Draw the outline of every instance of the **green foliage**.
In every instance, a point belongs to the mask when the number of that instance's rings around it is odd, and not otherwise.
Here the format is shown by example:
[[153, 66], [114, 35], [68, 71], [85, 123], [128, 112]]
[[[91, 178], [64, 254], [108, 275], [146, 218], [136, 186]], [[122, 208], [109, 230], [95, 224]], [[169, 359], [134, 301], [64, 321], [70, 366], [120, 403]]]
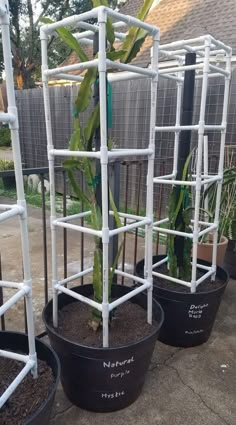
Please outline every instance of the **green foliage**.
[[[78, 94], [75, 101], [74, 112], [75, 121], [73, 133], [69, 142], [69, 148], [73, 151], [91, 151], [94, 136], [96, 131], [100, 125], [100, 110], [98, 104], [92, 111], [83, 130], [80, 124], [80, 113], [86, 111], [91, 103], [93, 88], [98, 78], [98, 73], [97, 68], [89, 68], [85, 74], [82, 82], [79, 87]], [[100, 207], [96, 203], [96, 189], [100, 176], [96, 174], [96, 168], [94, 162], [86, 158], [77, 158], [73, 156], [64, 162], [64, 166], [67, 171], [71, 186], [78, 199], [83, 202], [86, 208], [91, 211], [91, 219], [90, 223], [93, 229], [100, 230], [102, 226], [102, 219]], [[111, 60], [120, 60], [126, 63], [132, 60], [138, 52], [147, 35], [146, 31], [131, 28], [121, 48], [116, 50], [114, 46], [115, 37], [111, 19], [108, 17], [106, 28], [108, 42], [107, 53], [107, 57]], [[99, 304], [102, 300], [103, 286], [102, 263], [102, 247], [100, 238], [95, 238], [95, 247], [93, 269], [93, 278], [94, 298]], [[82, 48], [77, 40], [68, 31], [63, 28], [58, 33], [60, 37], [67, 46], [75, 51], [82, 62], [88, 60]], [[102, 320], [101, 313], [93, 309], [90, 325], [92, 329], [96, 330], [100, 325]], [[123, 244], [121, 244], [114, 262], [109, 273], [109, 292], [111, 292], [111, 286], [116, 265], [122, 250]], [[114, 215], [116, 226], [120, 227], [122, 224], [111, 193], [110, 191], [110, 205]], [[145, 20], [145, 18], [152, 4], [152, 0], [146, 0], [139, 13], [138, 17]], [[83, 171], [87, 186], [86, 195], [77, 180], [76, 175], [77, 170]], [[108, 6], [109, 2], [105, 0], [93, 0], [93, 7], [104, 6]]]
[[1, 128], [0, 129], [0, 147], [7, 147], [11, 146], [11, 138], [10, 129], [8, 128], [3, 127]]
[[[56, 31], [61, 38], [65, 44], [67, 44], [70, 49], [76, 52], [76, 53], [82, 62], [84, 62], [88, 60], [87, 56], [76, 39], [70, 31], [65, 28], [60, 28], [56, 29]], [[54, 21], [51, 19], [46, 17], [42, 17], [41, 19], [40, 17], [40, 21], [45, 24], [52, 24]]]
[[[191, 190], [186, 186], [181, 186], [181, 188], [174, 186], [173, 187], [170, 197], [168, 209], [169, 227], [172, 230], [182, 231], [188, 233], [192, 232], [190, 226], [191, 224]], [[167, 237], [167, 249], [169, 272], [172, 277], [178, 278], [189, 281], [191, 276], [191, 262], [192, 240], [189, 238], [184, 238], [183, 265], [182, 267], [178, 267], [176, 254], [175, 253], [175, 245], [176, 235], [168, 234]], [[182, 181], [186, 181], [188, 177], [188, 170], [190, 161], [192, 156], [192, 151], [188, 157], [185, 163], [182, 175]], [[177, 223], [177, 219], [179, 215], [181, 210], [181, 220]]]
[[14, 168], [14, 161], [12, 160], [8, 160], [0, 159], [0, 171], [4, 171], [13, 170]]
[[[148, 34], [147, 31], [144, 30], [140, 28], [135, 27], [131, 27], [129, 30], [127, 35], [123, 42], [122, 46], [122, 50], [126, 51], [126, 52], [122, 58], [122, 62], [127, 63], [128, 63], [133, 59], [135, 58], [146, 38]], [[152, 5], [153, 1], [154, 0], [145, 0], [143, 5], [138, 13], [137, 18], [143, 21], [144, 21]]]
[[[233, 167], [229, 168], [225, 168], [223, 174], [222, 192], [221, 197], [220, 207], [219, 226], [218, 239], [219, 241], [222, 235], [223, 235], [232, 240], [236, 240], [236, 168]], [[213, 217], [215, 212], [217, 195], [217, 191], [218, 183], [216, 182], [211, 183], [213, 184], [209, 184], [207, 189], [203, 192], [201, 200], [201, 206], [204, 206], [206, 200], [208, 197], [208, 212], [211, 217]]]

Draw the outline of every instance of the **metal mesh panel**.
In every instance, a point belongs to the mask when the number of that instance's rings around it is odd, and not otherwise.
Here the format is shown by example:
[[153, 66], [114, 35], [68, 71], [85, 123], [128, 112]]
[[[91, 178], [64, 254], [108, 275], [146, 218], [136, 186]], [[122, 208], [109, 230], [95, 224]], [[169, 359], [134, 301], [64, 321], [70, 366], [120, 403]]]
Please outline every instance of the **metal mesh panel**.
[[[131, 81], [117, 82], [112, 84], [113, 96], [113, 123], [111, 135], [114, 147], [139, 148], [148, 147], [149, 131], [150, 99], [150, 80], [135, 80]], [[48, 166], [47, 158], [46, 137], [42, 88], [17, 92], [17, 104], [19, 112], [20, 135], [24, 167]], [[50, 92], [50, 97], [52, 117], [52, 123], [54, 143], [56, 148], [63, 148], [67, 147], [73, 124], [73, 105], [78, 88], [74, 85], [64, 87], [51, 87]], [[121, 167], [121, 175], [120, 179], [121, 191], [121, 203], [124, 203], [127, 190], [129, 195], [129, 207], [135, 210], [137, 201], [138, 178], [141, 172], [141, 201], [140, 209], [144, 208], [146, 196], [146, 161], [133, 157], [128, 169], [129, 175], [127, 183], [127, 166], [125, 162]], [[161, 78], [159, 82], [157, 108], [157, 126], [175, 125], [176, 91], [176, 86], [175, 82]], [[156, 151], [155, 176], [172, 172], [174, 135], [170, 133], [163, 133], [156, 134]], [[220, 123], [224, 86], [224, 81], [221, 77], [209, 80], [208, 94], [206, 108], [206, 124]], [[226, 143], [235, 145], [236, 121], [236, 70], [232, 74]], [[208, 132], [209, 144], [209, 168], [210, 172], [216, 171], [219, 152], [219, 146], [220, 136], [219, 132]], [[169, 188], [162, 188], [155, 184], [155, 196], [154, 203], [155, 209], [159, 208], [159, 198], [161, 190], [162, 204], [162, 215], [165, 210], [168, 198]], [[201, 80], [196, 80], [194, 107], [194, 124], [198, 122], [201, 96]], [[197, 132], [192, 132], [192, 147], [196, 144]], [[85, 122], [86, 116], [82, 116], [81, 121]], [[57, 164], [60, 165], [61, 159], [57, 159]], [[63, 187], [59, 181], [57, 187]]]

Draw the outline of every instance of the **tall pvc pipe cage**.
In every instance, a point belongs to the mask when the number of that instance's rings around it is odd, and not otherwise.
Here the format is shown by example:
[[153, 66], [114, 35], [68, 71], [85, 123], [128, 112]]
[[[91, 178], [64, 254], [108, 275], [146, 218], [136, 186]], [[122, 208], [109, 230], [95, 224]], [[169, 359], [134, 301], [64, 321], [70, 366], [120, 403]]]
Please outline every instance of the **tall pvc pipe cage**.
[[0, 0], [0, 22], [6, 79], [6, 83], [8, 106], [8, 113], [0, 113], [0, 121], [9, 124], [11, 135], [15, 174], [17, 197], [17, 203], [13, 205], [0, 204], [0, 221], [1, 223], [14, 217], [19, 217], [20, 228], [22, 248], [23, 267], [24, 277], [22, 282], [16, 282], [0, 280], [0, 287], [14, 290], [15, 292], [0, 308], [0, 317], [4, 314], [21, 299], [25, 299], [28, 334], [28, 354], [22, 354], [15, 352], [0, 349], [0, 357], [15, 360], [22, 362], [24, 366], [17, 376], [0, 397], [0, 409], [4, 405], [9, 398], [30, 371], [35, 379], [37, 376], [37, 358], [35, 348], [34, 326], [33, 319], [32, 296], [32, 283], [29, 256], [29, 248], [26, 204], [25, 200], [19, 137], [18, 115], [15, 100], [10, 38], [9, 21], [9, 6], [7, 0]]
[[[191, 282], [172, 277], [159, 272], [157, 268], [168, 261], [168, 257], [153, 265], [153, 276], [166, 279], [173, 282], [187, 286], [194, 294], [198, 285], [210, 277], [213, 282], [216, 274], [217, 244], [221, 196], [223, 177], [224, 157], [227, 117], [231, 72], [231, 61], [232, 49], [209, 35], [205, 35], [198, 38], [174, 42], [160, 46], [160, 55], [169, 61], [170, 65], [160, 69], [159, 74], [176, 81], [177, 86], [176, 119], [175, 126], [155, 126], [155, 133], [167, 132], [174, 133], [174, 144], [173, 149], [174, 155], [172, 174], [154, 177], [154, 184], [172, 185], [178, 185], [183, 188], [188, 186], [193, 189], [195, 197], [193, 217], [191, 221], [192, 229], [190, 233], [174, 230], [168, 228], [169, 217], [154, 222], [153, 230], [166, 235], [170, 234], [191, 239], [193, 244], [192, 255], [192, 271]], [[196, 70], [195, 78], [202, 80], [200, 104], [200, 111], [198, 125], [181, 125], [181, 104], [183, 91], [184, 73], [189, 70]], [[197, 149], [196, 170], [191, 179], [184, 181], [177, 179], [177, 166], [179, 147], [180, 131], [189, 130], [198, 134]], [[218, 124], [208, 125], [205, 119], [208, 84], [210, 78], [218, 77], [224, 79], [224, 90], [221, 120]], [[201, 192], [214, 182], [217, 184], [216, 205], [214, 216], [210, 222], [206, 216], [201, 221], [200, 212], [200, 204]], [[220, 132], [220, 151], [217, 174], [210, 174], [208, 170], [208, 146], [206, 133], [210, 131]], [[197, 257], [198, 243], [201, 237], [210, 233], [213, 235], [213, 251], [211, 266], [198, 264]], [[191, 65], [184, 65], [185, 54], [190, 52], [196, 54], [196, 63]], [[197, 278], [197, 268], [203, 272], [202, 277]], [[207, 198], [204, 206], [207, 207]]]
[[[152, 323], [152, 243], [153, 221], [153, 188], [155, 145], [155, 127], [158, 72], [158, 61], [159, 29], [132, 17], [124, 15], [105, 7], [101, 6], [88, 12], [67, 18], [55, 23], [41, 26], [42, 66], [42, 74], [48, 149], [50, 184], [52, 251], [53, 295], [53, 326], [58, 327], [58, 293], [62, 292], [102, 312], [103, 332], [103, 347], [109, 347], [109, 313], [119, 305], [141, 292], [147, 290], [147, 322]], [[68, 74], [72, 71], [83, 70], [97, 66], [99, 75], [100, 123], [100, 132], [101, 146], [100, 151], [71, 151], [67, 149], [55, 149], [53, 143], [49, 96], [48, 81], [51, 77], [71, 81], [81, 81], [82, 77]], [[106, 82], [106, 74], [110, 69], [127, 72], [108, 75], [108, 80], [117, 81], [142, 77], [151, 79], [151, 104], [149, 145], [143, 149], [116, 149], [108, 150], [107, 129]], [[84, 211], [78, 214], [61, 218], [56, 218], [54, 162], [56, 157], [86, 157], [100, 160], [101, 168], [102, 203], [102, 227], [99, 231], [88, 227], [71, 223], [75, 219], [79, 219], [90, 215], [90, 211]], [[91, 274], [93, 270], [91, 267], [60, 281], [58, 275], [57, 232], [58, 228], [62, 228], [80, 232], [101, 238], [103, 249], [103, 296], [102, 303], [96, 302], [69, 289], [65, 285], [83, 276]], [[134, 156], [141, 156], [148, 159], [146, 213], [145, 217], [128, 214], [119, 214], [125, 218], [131, 219], [132, 223], [127, 224], [119, 228], [109, 229], [109, 215], [113, 213], [109, 211], [108, 192], [108, 166], [110, 161], [115, 158], [133, 157]], [[145, 225], [145, 275], [143, 279], [131, 274], [116, 269], [115, 274], [123, 276], [139, 283], [140, 285], [127, 294], [112, 302], [109, 302], [109, 287], [108, 283], [109, 269], [109, 260], [108, 256], [110, 239], [114, 236]], [[151, 66], [148, 70], [140, 67], [111, 61], [106, 56], [106, 23], [108, 18], [112, 19], [117, 41], [123, 38], [124, 34], [117, 32], [116, 29], [126, 25], [141, 28], [147, 31], [153, 39], [153, 50]], [[90, 61], [51, 69], [48, 68], [48, 55], [47, 48], [48, 38], [56, 29], [69, 26], [74, 29], [86, 29], [86, 31], [75, 34], [78, 40], [87, 44], [91, 44], [91, 36], [98, 32], [99, 45], [97, 58]], [[93, 25], [86, 21], [92, 19], [97, 22]]]

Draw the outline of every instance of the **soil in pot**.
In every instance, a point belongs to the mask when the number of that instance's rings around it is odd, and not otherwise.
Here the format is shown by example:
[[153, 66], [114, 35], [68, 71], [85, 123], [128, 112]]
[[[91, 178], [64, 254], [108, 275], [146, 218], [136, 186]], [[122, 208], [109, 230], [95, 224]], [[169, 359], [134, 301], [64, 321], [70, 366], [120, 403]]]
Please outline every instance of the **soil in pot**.
[[[109, 331], [109, 341], [110, 347], [117, 347], [137, 342], [138, 341], [154, 332], [157, 325], [158, 324], [154, 321], [152, 325], [147, 324], [147, 315], [145, 310], [138, 305], [128, 301], [124, 304], [120, 305], [115, 311], [112, 320]], [[88, 323], [91, 318], [91, 309], [89, 306], [79, 302], [74, 302], [66, 306], [60, 311], [58, 332], [64, 337], [74, 342], [93, 347], [103, 347], [102, 338], [102, 331], [101, 327], [96, 333], [89, 328]]]
[[[38, 410], [38, 408], [44, 403], [51, 391], [54, 381], [54, 377], [51, 369], [46, 362], [39, 360], [38, 363], [38, 379], [33, 379], [31, 373], [28, 374], [0, 411], [0, 425], [19, 425], [24, 424], [25, 420]], [[0, 396], [12, 382], [22, 369], [24, 363], [4, 358], [0, 358]]]
[[[153, 287], [154, 297], [161, 305], [164, 311], [165, 317], [164, 323], [160, 331], [158, 339], [162, 342], [171, 346], [186, 347], [190, 347], [199, 345], [207, 341], [210, 336], [221, 300], [228, 281], [228, 275], [226, 271], [217, 266], [216, 279], [214, 283], [210, 279], [206, 280], [197, 287], [196, 293], [191, 293], [188, 287], [158, 277], [154, 277]], [[138, 276], [143, 277], [144, 267], [144, 261], [142, 260], [136, 265], [136, 272]], [[158, 268], [158, 272], [165, 274], [169, 274], [164, 264]], [[166, 256], [153, 256], [153, 264], [164, 259]], [[208, 266], [211, 264], [198, 259], [198, 263]], [[198, 269], [198, 277], [202, 276], [202, 271]]]
[[[188, 293], [189, 295], [190, 289], [186, 286], [182, 285], [172, 282], [167, 279], [163, 279], [155, 276], [153, 276], [153, 284], [161, 288], [177, 292], [184, 293]], [[196, 293], [205, 293], [211, 291], [215, 289], [220, 289], [223, 285], [224, 287], [225, 283], [224, 280], [223, 280], [217, 276], [216, 275], [215, 281], [211, 281], [210, 277], [205, 280], [205, 281], [198, 285], [196, 289]], [[169, 273], [166, 264], [164, 264], [158, 267], [158, 271], [159, 273], [168, 275]], [[201, 270], [197, 269], [197, 279], [198, 279], [203, 276], [204, 272]]]
[[[39, 377], [35, 380], [29, 373], [4, 405], [0, 412], [0, 425], [48, 425], [54, 400], [56, 390], [59, 382], [60, 374], [60, 367], [59, 360], [55, 352], [46, 344], [37, 338], [35, 338], [39, 369]], [[0, 331], [0, 349], [16, 352], [23, 354], [28, 352], [28, 338], [26, 334], [16, 332]], [[0, 357], [0, 395], [4, 392], [8, 384], [12, 382], [20, 370], [24, 367], [24, 363], [13, 360], [7, 359]]]
[[[65, 294], [60, 294], [58, 298], [59, 312], [59, 327], [55, 329], [52, 325], [52, 300], [48, 303], [43, 312], [43, 317], [52, 346], [58, 354], [61, 362], [61, 380], [63, 388], [68, 398], [76, 405], [87, 410], [99, 412], [109, 412], [119, 410], [128, 406], [136, 400], [141, 392], [154, 348], [164, 317], [163, 310], [157, 302], [153, 299], [153, 326], [147, 325], [147, 298], [144, 293], [140, 293], [130, 300], [115, 309], [115, 313], [109, 329], [109, 340], [110, 346], [106, 348], [102, 347], [102, 331], [94, 332], [88, 327], [88, 322], [91, 317], [91, 308]], [[128, 293], [133, 289], [118, 285], [112, 285], [112, 297], [116, 299]], [[92, 285], [83, 285], [72, 290], [87, 297], [92, 297], [93, 289]]]

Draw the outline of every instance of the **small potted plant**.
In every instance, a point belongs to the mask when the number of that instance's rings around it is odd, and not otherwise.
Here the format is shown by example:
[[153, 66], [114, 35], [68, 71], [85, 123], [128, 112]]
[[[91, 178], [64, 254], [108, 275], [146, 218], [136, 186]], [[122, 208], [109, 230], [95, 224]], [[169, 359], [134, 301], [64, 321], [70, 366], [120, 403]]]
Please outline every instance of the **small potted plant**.
[[[52, 345], [59, 355], [62, 371], [62, 385], [68, 397], [74, 404], [89, 410], [106, 412], [121, 409], [135, 401], [141, 391], [159, 330], [163, 321], [163, 312], [159, 304], [153, 302], [153, 314], [154, 320], [151, 326], [146, 320], [146, 295], [140, 293], [131, 299], [130, 295], [134, 288], [112, 284], [114, 272], [122, 248], [120, 244], [114, 263], [110, 265], [108, 282], [109, 282], [108, 299], [109, 303], [122, 297], [132, 300], [110, 311], [106, 317], [97, 307], [91, 309], [86, 304], [79, 302], [87, 299], [87, 304], [98, 303], [102, 306], [104, 292], [106, 292], [108, 268], [104, 273], [104, 251], [99, 237], [95, 237], [94, 248], [92, 283], [73, 288], [73, 298], [70, 290], [59, 286], [64, 292], [46, 306], [43, 315], [48, 334]], [[80, 122], [80, 114], [87, 110], [90, 104], [93, 86], [95, 94], [100, 83], [97, 68], [88, 67], [79, 89], [74, 108], [74, 130], [69, 143], [69, 151], [91, 152], [91, 154], [78, 157], [72, 155], [64, 163], [72, 189], [89, 211], [91, 229], [96, 232], [100, 232], [102, 228], [103, 211], [107, 208], [106, 197], [109, 192], [109, 187], [103, 187], [103, 200], [101, 204], [101, 181], [102, 177], [98, 162], [91, 159], [95, 151], [101, 151], [97, 143], [102, 130], [100, 130], [100, 101], [96, 102], [91, 115], [83, 128]], [[148, 33], [139, 27], [131, 28], [121, 44], [115, 45], [115, 35], [111, 20], [109, 17], [106, 24], [107, 44], [106, 56], [110, 61], [119, 60], [127, 65], [137, 54]], [[58, 33], [78, 54], [82, 62], [89, 61], [79, 43], [65, 27], [58, 29]], [[146, 0], [137, 16], [141, 21], [145, 18], [152, 4], [151, 0]], [[117, 228], [121, 226], [120, 217], [110, 192], [110, 208], [113, 212]], [[86, 182], [86, 191], [80, 186], [76, 176], [78, 170], [83, 172]], [[107, 5], [106, 1], [93, 0], [94, 7]], [[107, 330], [109, 330], [109, 346], [105, 345]], [[58, 320], [52, 320], [56, 318], [57, 299], [58, 301]], [[111, 148], [106, 138], [106, 150]], [[103, 325], [109, 320], [108, 329]], [[44, 19], [44, 23], [52, 23], [48, 19]], [[97, 146], [92, 147], [95, 137]], [[98, 8], [101, 13], [106, 9]], [[46, 37], [42, 33], [42, 41]], [[46, 110], [46, 120], [48, 116], [48, 110]]]
[[[219, 228], [218, 233], [217, 256], [217, 265], [222, 267], [228, 247], [229, 240], [233, 241], [236, 237], [235, 230], [235, 205], [236, 169], [232, 167], [224, 169], [221, 200], [220, 205]], [[207, 214], [211, 217], [213, 217], [216, 206], [217, 184], [213, 183], [202, 193], [202, 202], [203, 214]], [[212, 239], [213, 241], [213, 234], [206, 235], [208, 236], [203, 236], [198, 245], [198, 258], [208, 261], [211, 261], [213, 249]], [[231, 241], [228, 255], [232, 250], [233, 244]], [[207, 205], [207, 211], [205, 208]]]
[[3, 185], [5, 190], [10, 190], [15, 189], [16, 185], [15, 179], [14, 171], [14, 162], [15, 161], [11, 160], [0, 159], [0, 172], [2, 171], [6, 172], [10, 171], [9, 175], [6, 175], [9, 173], [4, 173], [4, 175], [2, 177]]

